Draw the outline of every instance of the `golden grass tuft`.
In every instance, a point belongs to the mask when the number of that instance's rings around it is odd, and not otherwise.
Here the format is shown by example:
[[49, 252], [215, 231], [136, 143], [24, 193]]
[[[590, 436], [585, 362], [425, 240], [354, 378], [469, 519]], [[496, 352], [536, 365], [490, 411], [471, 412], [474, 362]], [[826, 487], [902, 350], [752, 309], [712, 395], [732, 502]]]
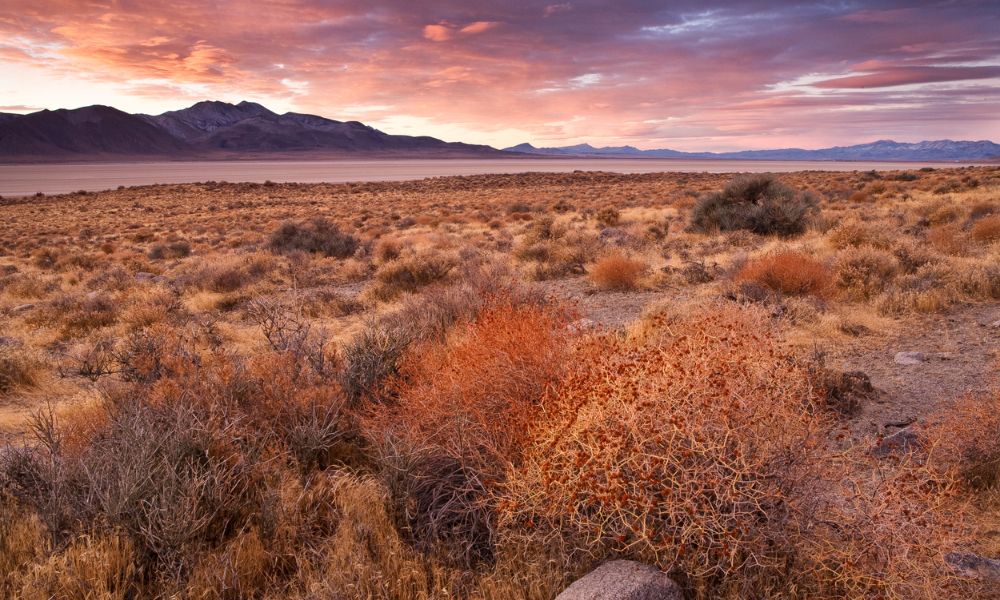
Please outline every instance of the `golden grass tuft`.
[[829, 294], [832, 286], [832, 279], [830, 271], [823, 263], [804, 253], [791, 250], [784, 250], [752, 260], [742, 267], [735, 277], [735, 281], [739, 283], [750, 282], [758, 284], [780, 293], [793, 296], [808, 295], [823, 298]]
[[621, 252], [615, 251], [598, 260], [590, 269], [589, 276], [591, 282], [598, 288], [604, 290], [622, 291], [633, 290], [638, 287], [640, 278], [648, 271], [649, 267], [647, 263], [637, 258], [631, 257]]

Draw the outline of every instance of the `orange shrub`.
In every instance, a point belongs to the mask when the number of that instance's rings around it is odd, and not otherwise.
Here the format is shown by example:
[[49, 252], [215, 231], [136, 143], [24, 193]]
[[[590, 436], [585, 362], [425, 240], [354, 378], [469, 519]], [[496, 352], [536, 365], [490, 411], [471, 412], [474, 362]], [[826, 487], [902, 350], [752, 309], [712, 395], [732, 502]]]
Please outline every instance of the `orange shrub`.
[[971, 229], [971, 234], [972, 238], [979, 242], [986, 243], [991, 243], [1000, 240], [1000, 215], [991, 215], [980, 219], [975, 222]]
[[605, 290], [631, 290], [637, 287], [639, 278], [648, 270], [648, 265], [641, 260], [629, 257], [620, 252], [616, 251], [595, 262], [590, 271], [590, 280], [599, 288]]
[[753, 282], [783, 294], [794, 295], [808, 295], [824, 297], [828, 294], [831, 286], [831, 275], [828, 268], [823, 263], [808, 255], [797, 251], [785, 250], [750, 261], [738, 272], [735, 278], [737, 282]]
[[406, 508], [403, 520], [418, 546], [442, 548], [459, 562], [472, 562], [490, 557], [493, 543], [493, 518], [489, 502], [509, 463], [516, 462], [526, 443], [529, 425], [538, 417], [539, 401], [547, 387], [563, 372], [569, 339], [564, 313], [559, 308], [529, 304], [516, 305], [506, 300], [496, 300], [473, 321], [452, 334], [448, 340], [427, 342], [410, 349], [403, 358], [397, 383], [398, 402], [375, 406], [362, 427], [386, 465], [387, 483], [399, 506]]
[[702, 583], [727, 574], [777, 566], [782, 560], [772, 548], [786, 545], [782, 524], [794, 511], [803, 509], [800, 485], [808, 485], [818, 420], [805, 408], [816, 400], [806, 372], [781, 353], [761, 314], [755, 311], [745, 315], [733, 305], [717, 305], [685, 322], [656, 316], [646, 339], [596, 338], [573, 356], [574, 370], [546, 397], [546, 419], [538, 424], [524, 467], [511, 474], [511, 502], [505, 506], [507, 522], [533, 523], [581, 538], [585, 546], [623, 553], [679, 571]]
[[[718, 304], [685, 318], [654, 317], [647, 329], [631, 338], [599, 336], [582, 345], [571, 359], [572, 370], [546, 396], [522, 465], [512, 464], [500, 520], [505, 532], [566, 540], [596, 557], [616, 556], [653, 563], [673, 574], [695, 598], [750, 597], [824, 598], [861, 597], [908, 598], [941, 576], [931, 527], [926, 520], [935, 504], [921, 488], [926, 478], [914, 471], [861, 464], [856, 472], [846, 468], [840, 454], [832, 454], [825, 437], [827, 419], [818, 409], [818, 398], [806, 366], [783, 351], [762, 310], [741, 310], [733, 304]], [[869, 473], [878, 473], [876, 484], [870, 484]]]

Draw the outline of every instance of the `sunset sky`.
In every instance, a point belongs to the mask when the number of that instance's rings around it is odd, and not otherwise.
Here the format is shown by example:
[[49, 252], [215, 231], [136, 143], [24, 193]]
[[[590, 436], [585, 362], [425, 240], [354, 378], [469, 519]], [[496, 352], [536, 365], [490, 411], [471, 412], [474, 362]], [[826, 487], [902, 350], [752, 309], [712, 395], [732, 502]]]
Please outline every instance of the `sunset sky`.
[[1000, 4], [997, 0], [934, 2], [705, 2], [456, 0], [452, 1], [299, 0], [211, 1], [4, 0], [0, 5], [0, 111], [21, 112], [101, 103], [132, 112], [160, 113], [206, 99], [258, 101], [274, 110], [307, 112], [342, 120], [357, 119], [391, 133], [420, 134], [502, 147], [529, 140], [536, 145], [593, 144], [693, 150], [724, 150], [852, 144], [888, 138], [904, 141], [947, 138], [1000, 140]]

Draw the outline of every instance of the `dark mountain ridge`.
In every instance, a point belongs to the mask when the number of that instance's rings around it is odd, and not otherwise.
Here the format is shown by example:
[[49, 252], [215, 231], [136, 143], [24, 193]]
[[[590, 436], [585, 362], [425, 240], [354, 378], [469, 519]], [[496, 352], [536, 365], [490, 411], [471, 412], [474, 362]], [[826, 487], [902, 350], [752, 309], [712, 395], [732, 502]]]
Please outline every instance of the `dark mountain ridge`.
[[136, 158], [204, 158], [324, 156], [364, 155], [369, 156], [446, 157], [491, 157], [512, 155], [487, 146], [445, 142], [432, 137], [391, 135], [356, 121], [343, 122], [312, 115], [297, 113], [278, 114], [259, 104], [245, 101], [235, 104], [206, 100], [187, 108], [157, 115], [131, 114], [109, 107], [97, 105], [76, 109], [45, 110], [25, 115], [0, 114], [0, 160], [23, 162], [42, 162], [56, 160], [116, 160]]

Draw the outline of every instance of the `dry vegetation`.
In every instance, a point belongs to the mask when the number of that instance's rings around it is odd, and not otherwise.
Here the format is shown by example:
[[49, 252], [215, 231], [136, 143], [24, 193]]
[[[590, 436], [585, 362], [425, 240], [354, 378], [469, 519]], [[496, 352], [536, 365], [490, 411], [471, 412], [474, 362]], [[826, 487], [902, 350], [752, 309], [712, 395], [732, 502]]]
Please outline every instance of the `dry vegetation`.
[[[897, 172], [803, 173], [735, 178], [710, 174], [540, 174], [443, 178], [405, 183], [324, 185], [203, 183], [0, 202], [0, 518], [0, 596], [16, 598], [391, 598], [548, 599], [601, 560], [625, 556], [669, 571], [692, 598], [986, 598], [996, 586], [948, 565], [949, 552], [996, 554], [1000, 479], [1000, 396], [995, 388], [974, 393], [954, 389], [952, 401], [923, 412], [904, 450], [885, 453], [858, 417], [877, 394], [863, 374], [840, 372], [824, 360], [824, 353], [904, 334], [922, 318], [940, 318], [1000, 301], [1000, 168], [985, 167]], [[980, 375], [989, 381], [998, 367], [984, 360]]]

